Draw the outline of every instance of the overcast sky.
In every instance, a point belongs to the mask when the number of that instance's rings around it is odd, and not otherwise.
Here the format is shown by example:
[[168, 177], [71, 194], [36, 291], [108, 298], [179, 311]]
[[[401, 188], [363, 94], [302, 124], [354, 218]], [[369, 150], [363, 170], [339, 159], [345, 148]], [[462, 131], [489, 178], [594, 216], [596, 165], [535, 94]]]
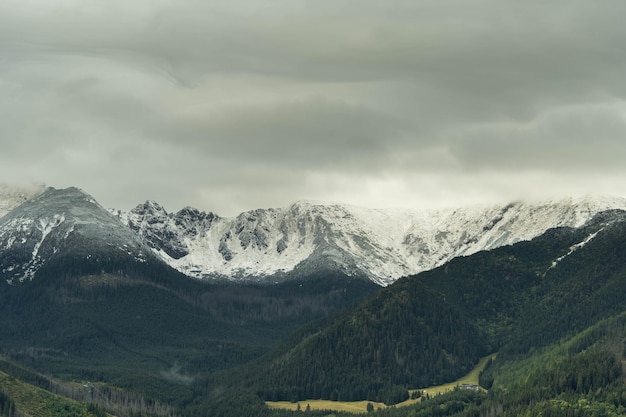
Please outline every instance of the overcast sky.
[[440, 207], [592, 193], [626, 195], [626, 1], [391, 0], [257, 0], [0, 0], [0, 181], [43, 182], [54, 187], [79, 186], [108, 207], [128, 209], [150, 198], [174, 212], [187, 205], [229, 216], [253, 208], [286, 206], [301, 199], [342, 202], [371, 207]]

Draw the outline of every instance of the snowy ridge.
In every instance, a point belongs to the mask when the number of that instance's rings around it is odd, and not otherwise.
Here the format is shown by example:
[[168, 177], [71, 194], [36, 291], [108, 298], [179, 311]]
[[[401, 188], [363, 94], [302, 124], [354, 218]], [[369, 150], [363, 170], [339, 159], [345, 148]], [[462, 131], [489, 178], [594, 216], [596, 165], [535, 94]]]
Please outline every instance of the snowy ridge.
[[369, 209], [341, 204], [298, 202], [285, 208], [251, 210], [229, 219], [188, 207], [171, 214], [156, 202], [148, 201], [127, 212], [103, 209], [91, 196], [76, 188], [57, 190], [50, 188], [30, 196], [17, 191], [2, 191], [0, 200], [10, 211], [0, 218], [0, 277], [11, 283], [32, 279], [43, 264], [56, 257], [69, 254], [93, 261], [129, 257], [135, 262], [144, 263], [157, 258], [186, 275], [197, 278], [220, 278], [268, 283], [304, 275], [335, 272], [350, 276], [365, 277], [380, 285], [388, 285], [401, 277], [434, 268], [456, 257], [532, 239], [555, 227], [581, 227], [597, 214], [610, 209], [626, 210], [626, 200], [621, 198], [591, 197], [543, 202], [517, 202], [512, 204], [442, 210]]
[[222, 218], [214, 214], [186, 208], [177, 213], [168, 213], [157, 203], [149, 201], [126, 213], [115, 212], [118, 218], [150, 246], [159, 257], [176, 269], [196, 278], [216, 277], [263, 280], [294, 271], [339, 270], [350, 275], [362, 275], [381, 285], [388, 285], [401, 277], [434, 268], [458, 256], [463, 256], [536, 237], [553, 227], [580, 227], [599, 212], [610, 209], [626, 209], [626, 199], [587, 197], [536, 203], [514, 203], [503, 206], [479, 207], [434, 211], [386, 210], [369, 209], [339, 204], [322, 204], [299, 202], [283, 209], [262, 209], [245, 212], [234, 218]]

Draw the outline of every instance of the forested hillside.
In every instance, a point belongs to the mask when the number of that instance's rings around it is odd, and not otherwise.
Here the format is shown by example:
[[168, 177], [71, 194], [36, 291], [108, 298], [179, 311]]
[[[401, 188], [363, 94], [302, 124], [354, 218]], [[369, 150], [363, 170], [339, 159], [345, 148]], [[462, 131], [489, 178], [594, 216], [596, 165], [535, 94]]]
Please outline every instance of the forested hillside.
[[428, 287], [413, 284], [406, 280], [389, 289], [383, 290], [362, 304], [338, 317], [327, 327], [306, 337], [291, 350], [277, 358], [274, 363], [256, 382], [260, 395], [267, 400], [298, 400], [314, 398], [349, 401], [366, 399], [391, 404], [406, 400], [407, 390], [450, 381], [468, 372], [488, 350], [479, 332], [461, 312]]
[[120, 263], [119, 259], [91, 263], [65, 258], [52, 261], [39, 271], [37, 280], [12, 286], [0, 282], [0, 351], [11, 359], [51, 376], [81, 383], [88, 381], [101, 383], [177, 407], [184, 407], [214, 383], [214, 373], [246, 363], [265, 353], [298, 327], [361, 299], [378, 288], [375, 284], [362, 280], [351, 280], [344, 277], [311, 277], [299, 282], [288, 282], [273, 286], [246, 286], [224, 283], [208, 284], [191, 279], [158, 264]]

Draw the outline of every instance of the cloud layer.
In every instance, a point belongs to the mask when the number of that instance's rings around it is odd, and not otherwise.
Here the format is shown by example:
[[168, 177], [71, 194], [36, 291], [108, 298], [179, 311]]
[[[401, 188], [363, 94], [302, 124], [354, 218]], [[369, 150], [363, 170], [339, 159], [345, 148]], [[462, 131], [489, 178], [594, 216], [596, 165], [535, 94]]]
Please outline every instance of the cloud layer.
[[369, 206], [437, 206], [597, 192], [626, 195], [624, 159], [626, 152], [626, 29], [622, 21], [626, 8], [624, 1], [527, 1], [478, 0], [450, 1], [241, 1], [237, 2], [77, 0], [0, 1], [0, 179], [44, 181], [55, 186], [79, 185], [107, 205], [127, 209], [148, 198], [160, 201], [173, 211], [187, 204], [229, 215], [255, 207], [282, 206], [299, 199], [337, 200]]

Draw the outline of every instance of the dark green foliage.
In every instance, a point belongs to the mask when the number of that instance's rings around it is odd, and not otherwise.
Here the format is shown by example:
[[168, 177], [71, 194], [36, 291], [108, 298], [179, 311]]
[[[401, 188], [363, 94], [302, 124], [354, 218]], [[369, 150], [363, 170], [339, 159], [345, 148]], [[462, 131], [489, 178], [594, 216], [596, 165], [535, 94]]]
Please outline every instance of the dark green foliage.
[[483, 369], [479, 374], [479, 385], [484, 388], [488, 390], [493, 386], [494, 381], [492, 363], [493, 363], [492, 358], [489, 358]]
[[13, 417], [17, 416], [17, 410], [14, 402], [5, 392], [0, 389], [0, 417]]
[[188, 407], [185, 411], [185, 415], [189, 417], [203, 417], [207, 416], [216, 417], [233, 417], [237, 416], [244, 417], [263, 417], [270, 416], [270, 410], [266, 408], [264, 402], [257, 396], [245, 391], [241, 392], [229, 392], [220, 393], [209, 402]]
[[532, 415], [557, 416], [577, 416], [622, 415], [626, 412], [626, 391], [619, 359], [613, 353], [600, 346], [570, 357], [557, 359], [549, 364], [545, 369], [539, 369], [531, 373], [526, 380], [517, 382], [503, 389], [498, 389], [492, 394], [490, 402], [491, 407], [499, 409], [504, 416]]
[[[11, 287], [0, 281], [0, 352], [41, 372], [66, 379], [104, 382], [181, 408], [193, 403], [195, 398], [204, 396], [222, 382], [217, 372], [239, 366], [265, 353], [297, 327], [361, 299], [379, 288], [371, 282], [339, 276], [311, 276], [300, 281], [268, 286], [197, 282], [154, 262], [140, 263], [114, 258], [88, 262], [83, 258], [64, 257], [55, 259], [40, 270], [35, 280]], [[38, 373], [23, 377], [30, 382], [45, 389], [48, 380], [34, 381]]]
[[32, 370], [22, 366], [20, 366], [0, 357], [0, 371], [12, 376], [12, 377], [29, 384], [45, 390], [49, 390], [51, 386], [51, 383], [49, 379], [37, 373]]
[[[387, 417], [452, 416], [465, 417], [480, 417], [501, 416], [505, 417], [542, 415], [551, 417], [621, 415], [626, 414], [626, 387], [622, 378], [620, 362], [613, 353], [605, 349], [602, 344], [595, 348], [568, 357], [556, 359], [545, 368], [532, 373], [528, 379], [488, 394], [460, 389], [428, 399], [409, 407], [390, 408], [373, 412], [372, 415]], [[338, 417], [344, 414], [336, 413]]]
[[585, 394], [594, 392], [600, 388], [608, 386], [618, 381], [622, 383], [621, 378], [621, 365], [614, 355], [608, 351], [594, 349], [569, 358], [559, 360], [553, 363], [546, 369], [542, 369], [534, 372], [528, 376], [527, 380], [514, 385], [508, 388], [509, 392], [506, 398], [510, 404], [523, 405], [529, 405], [540, 400], [548, 398], [554, 398], [564, 393], [571, 394]]
[[487, 396], [483, 393], [467, 390], [456, 389], [448, 393], [443, 394], [408, 407], [389, 408], [376, 411], [370, 415], [385, 417], [440, 417], [464, 415], [467, 416], [478, 416], [481, 408]]
[[269, 368], [256, 381], [258, 393], [267, 400], [302, 400], [308, 398], [335, 399], [346, 401], [365, 399], [395, 404], [408, 398], [407, 388], [417, 388], [453, 380], [469, 371], [487, 351], [479, 333], [463, 315], [430, 289], [409, 280], [402, 280], [391, 288], [382, 290], [360, 306], [337, 316], [320, 331], [300, 335], [304, 338], [292, 349], [277, 357]]

